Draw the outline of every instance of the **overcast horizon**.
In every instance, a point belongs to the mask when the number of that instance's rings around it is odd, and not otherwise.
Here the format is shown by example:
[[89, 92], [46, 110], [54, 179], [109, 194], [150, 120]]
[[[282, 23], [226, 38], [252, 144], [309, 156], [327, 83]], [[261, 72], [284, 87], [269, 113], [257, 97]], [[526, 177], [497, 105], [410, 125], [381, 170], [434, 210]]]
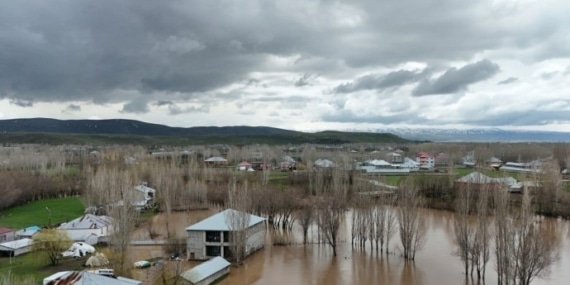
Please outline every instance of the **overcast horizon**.
[[329, 129], [344, 130], [362, 130], [392, 128], [489, 128], [570, 131], [570, 19], [566, 14], [570, 9], [570, 2], [559, 0], [428, 0], [284, 1], [259, 0], [209, 1], [7, 0], [0, 3], [0, 119], [44, 117], [59, 119], [132, 119], [178, 127], [251, 125], [310, 131]]

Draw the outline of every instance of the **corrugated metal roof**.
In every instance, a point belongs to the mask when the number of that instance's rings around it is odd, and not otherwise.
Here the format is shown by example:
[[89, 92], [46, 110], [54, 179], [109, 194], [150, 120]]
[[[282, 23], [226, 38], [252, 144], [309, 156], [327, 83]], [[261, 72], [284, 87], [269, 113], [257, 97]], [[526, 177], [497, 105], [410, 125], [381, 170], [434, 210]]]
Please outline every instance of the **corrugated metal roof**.
[[97, 274], [88, 272], [69, 271], [64, 274], [57, 273], [44, 279], [44, 285], [99, 285], [103, 284], [108, 285], [125, 285], [142, 284], [142, 282], [137, 280], [130, 279], [124, 278], [115, 278]]
[[86, 214], [67, 223], [63, 224], [58, 228], [70, 230], [73, 229], [98, 229], [110, 226], [112, 223], [113, 218], [106, 216], [98, 216], [90, 214]]
[[230, 263], [221, 257], [215, 257], [193, 268], [182, 273], [180, 276], [194, 284], [195, 284], [222, 270], [230, 266]]
[[[187, 231], [193, 230], [200, 231], [230, 231], [230, 217], [243, 212], [238, 211], [231, 209], [227, 209], [186, 228]], [[261, 217], [249, 214], [249, 227], [255, 225], [264, 221], [265, 219]]]
[[23, 238], [25, 239], [21, 239], [7, 242], [3, 243], [0, 244], [0, 247], [13, 250], [30, 246], [33, 244], [33, 240], [28, 238]]

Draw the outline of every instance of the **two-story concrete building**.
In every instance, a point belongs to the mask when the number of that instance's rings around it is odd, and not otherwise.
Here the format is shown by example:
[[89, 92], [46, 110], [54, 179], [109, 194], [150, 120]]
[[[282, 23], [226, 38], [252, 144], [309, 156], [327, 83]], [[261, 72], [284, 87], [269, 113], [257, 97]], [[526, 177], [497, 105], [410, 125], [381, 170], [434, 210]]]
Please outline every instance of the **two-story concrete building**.
[[239, 215], [248, 215], [248, 226], [246, 231], [245, 254], [247, 256], [264, 247], [266, 232], [265, 219], [261, 217], [241, 212], [231, 209], [227, 209], [186, 228], [188, 234], [187, 247], [187, 258], [190, 260], [205, 260], [213, 257], [220, 256], [227, 258], [231, 257], [231, 251], [232, 241], [231, 236], [232, 232], [236, 230], [232, 225], [232, 217]]

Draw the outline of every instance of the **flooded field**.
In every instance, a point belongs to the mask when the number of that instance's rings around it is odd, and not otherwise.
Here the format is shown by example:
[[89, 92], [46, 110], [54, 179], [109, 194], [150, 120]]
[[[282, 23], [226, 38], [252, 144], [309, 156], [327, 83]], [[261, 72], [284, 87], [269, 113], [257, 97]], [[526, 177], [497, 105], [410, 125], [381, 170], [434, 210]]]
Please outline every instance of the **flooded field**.
[[[393, 238], [390, 248], [391, 254], [387, 256], [370, 249], [369, 244], [363, 249], [351, 247], [350, 240], [349, 212], [346, 217], [347, 221], [341, 228], [341, 240], [346, 242], [340, 243], [337, 257], [332, 257], [332, 252], [328, 246], [315, 244], [306, 245], [272, 246], [271, 240], [275, 238], [275, 233], [270, 233], [265, 248], [247, 258], [244, 265], [238, 268], [232, 268], [230, 274], [218, 284], [223, 285], [242, 285], [265, 284], [284, 285], [297, 284], [320, 285], [369, 284], [392, 284], [397, 285], [426, 284], [478, 284], [465, 279], [459, 257], [454, 256], [453, 231], [454, 213], [432, 210], [423, 210], [423, 216], [428, 226], [426, 244], [417, 254], [415, 262], [407, 262], [400, 257], [398, 236]], [[569, 221], [546, 219], [542, 222], [551, 223], [561, 237], [560, 260], [542, 279], [536, 279], [532, 284], [567, 284], [570, 279], [570, 242]], [[209, 215], [212, 211], [201, 211], [189, 214], [181, 213], [172, 216], [171, 224], [179, 224], [184, 227], [188, 226], [187, 221], [197, 221]], [[133, 247], [132, 254], [133, 259], [146, 259], [161, 254], [161, 247]], [[496, 284], [496, 274], [494, 270], [494, 263], [491, 259], [487, 269], [486, 284]], [[288, 237], [295, 243], [301, 243], [300, 228], [294, 228], [294, 234]], [[184, 268], [190, 268], [198, 263], [183, 261]], [[316, 240], [316, 229], [312, 229], [312, 241]], [[145, 272], [137, 272], [143, 276]]]

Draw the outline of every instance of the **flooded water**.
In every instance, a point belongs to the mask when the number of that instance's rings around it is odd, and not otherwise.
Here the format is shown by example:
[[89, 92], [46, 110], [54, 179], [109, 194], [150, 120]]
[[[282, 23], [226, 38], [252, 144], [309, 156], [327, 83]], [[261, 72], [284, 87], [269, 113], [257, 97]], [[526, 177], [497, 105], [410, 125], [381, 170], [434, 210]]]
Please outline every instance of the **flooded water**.
[[[232, 268], [229, 276], [217, 284], [224, 285], [244, 285], [263, 284], [284, 285], [297, 284], [320, 285], [369, 284], [419, 285], [444, 284], [478, 284], [465, 279], [459, 257], [454, 256], [453, 231], [454, 213], [432, 210], [422, 210], [422, 216], [428, 226], [427, 237], [424, 247], [417, 253], [415, 262], [407, 262], [399, 255], [399, 241], [397, 235], [392, 239], [390, 247], [391, 255], [378, 253], [367, 244], [364, 249], [353, 247], [350, 243], [350, 228], [347, 221], [341, 228], [341, 234], [338, 254], [335, 258], [328, 246], [320, 244], [276, 246], [271, 245], [275, 234], [268, 234], [268, 241], [264, 249], [247, 258], [242, 267]], [[542, 279], [536, 279], [532, 284], [568, 284], [570, 277], [570, 243], [569, 221], [546, 219], [542, 222], [550, 223], [557, 229], [561, 238], [560, 259]], [[144, 259], [146, 254], [160, 254], [160, 247], [134, 249], [133, 253], [139, 260]], [[492, 259], [487, 266], [486, 284], [496, 284], [496, 274], [494, 270], [494, 262]], [[302, 243], [300, 228], [294, 227], [294, 234], [290, 237], [294, 243]], [[185, 213], [172, 216], [176, 219], [191, 219]], [[190, 215], [204, 217], [212, 212], [202, 211]], [[198, 263], [184, 261], [184, 268], [190, 268]], [[316, 229], [312, 229], [312, 240], [316, 241]], [[345, 219], [350, 222], [350, 212]]]

